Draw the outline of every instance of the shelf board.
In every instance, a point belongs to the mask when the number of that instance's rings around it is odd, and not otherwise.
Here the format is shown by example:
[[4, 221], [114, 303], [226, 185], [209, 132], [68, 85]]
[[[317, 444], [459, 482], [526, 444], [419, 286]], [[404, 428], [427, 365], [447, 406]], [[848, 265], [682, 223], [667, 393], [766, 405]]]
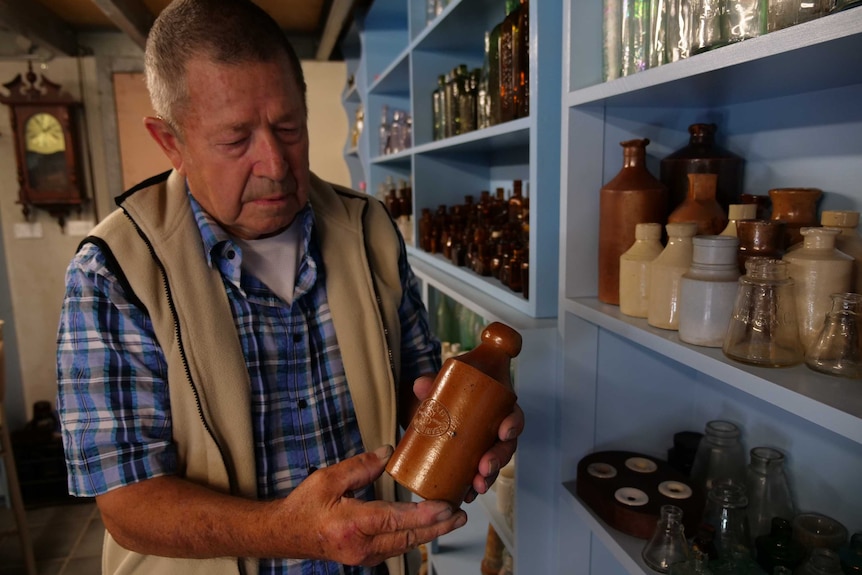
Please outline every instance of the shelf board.
[[787, 368], [766, 368], [746, 365], [726, 358], [720, 349], [694, 346], [680, 341], [676, 331], [664, 330], [649, 326], [645, 319], [633, 318], [622, 314], [617, 306], [602, 303], [597, 298], [571, 298], [562, 302], [565, 310], [605, 329], [776, 406], [857, 443], [862, 443], [862, 395], [858, 381], [817, 373], [803, 365]]
[[345, 155], [348, 156], [354, 157], [358, 156], [358, 148], [354, 147], [350, 148], [345, 151]]
[[466, 269], [454, 265], [440, 254], [433, 254], [409, 245], [407, 249], [411, 260], [411, 265], [417, 276], [430, 281], [439, 289], [465, 305], [489, 321], [501, 321], [519, 329], [525, 329], [530, 326], [537, 327], [543, 322], [529, 317], [529, 302], [519, 294], [511, 291], [494, 278], [484, 277]]
[[359, 103], [360, 100], [357, 88], [355, 82], [354, 84], [346, 88], [342, 95], [342, 102], [347, 103]]
[[408, 46], [397, 56], [393, 62], [382, 71], [374, 80], [368, 89], [369, 94], [380, 95], [388, 94], [401, 95], [409, 94], [410, 79], [409, 70], [409, 61], [410, 47]]
[[401, 164], [405, 163], [409, 164], [410, 159], [413, 154], [412, 149], [408, 149], [396, 153], [381, 155], [370, 159], [370, 164], [383, 164], [392, 163]]
[[564, 482], [564, 486], [572, 496], [572, 507], [576, 514], [589, 526], [592, 531], [628, 572], [632, 575], [654, 575], [653, 571], [646, 565], [641, 557], [641, 551], [647, 542], [621, 532], [611, 527], [594, 513], [591, 509], [584, 504], [576, 494], [576, 485], [575, 480]]
[[415, 146], [411, 150], [413, 154], [440, 152], [450, 152], [465, 153], [495, 151], [524, 147], [529, 147], [530, 139], [530, 117], [519, 119], [444, 139], [426, 143]]
[[611, 81], [571, 91], [565, 97], [566, 106], [602, 104], [610, 106], [663, 107], [715, 107], [773, 97], [777, 94], [791, 95], [809, 92], [815, 85], [817, 91], [860, 83], [859, 71], [862, 67], [862, 11], [851, 9], [717, 49]]

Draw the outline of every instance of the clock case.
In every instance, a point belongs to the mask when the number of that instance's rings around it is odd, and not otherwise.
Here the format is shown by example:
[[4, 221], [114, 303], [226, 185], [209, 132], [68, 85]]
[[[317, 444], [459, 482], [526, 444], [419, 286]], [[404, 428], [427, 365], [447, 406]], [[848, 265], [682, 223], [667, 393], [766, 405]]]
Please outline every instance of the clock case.
[[[19, 199], [25, 218], [29, 219], [34, 207], [43, 209], [59, 220], [60, 225], [64, 226], [67, 216], [74, 210], [80, 213], [82, 207], [86, 200], [78, 151], [79, 143], [76, 116], [82, 105], [42, 74], [34, 74], [31, 62], [25, 79], [19, 74], [11, 81], [2, 85], [9, 91], [8, 95], [0, 95], [0, 101], [10, 107], [11, 124], [14, 134], [19, 186]], [[42, 184], [28, 166], [26, 132], [27, 122], [34, 116], [41, 113], [51, 114], [59, 121], [65, 141], [64, 161], [50, 169], [63, 171], [58, 184]]]

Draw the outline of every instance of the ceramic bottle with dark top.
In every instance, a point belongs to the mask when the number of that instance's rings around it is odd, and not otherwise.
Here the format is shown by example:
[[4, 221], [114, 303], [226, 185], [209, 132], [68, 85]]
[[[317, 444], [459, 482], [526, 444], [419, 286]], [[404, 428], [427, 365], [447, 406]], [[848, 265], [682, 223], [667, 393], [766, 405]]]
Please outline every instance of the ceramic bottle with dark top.
[[636, 225], [640, 223], [658, 223], [664, 225], [667, 217], [667, 188], [648, 171], [646, 164], [646, 146], [650, 143], [647, 139], [620, 142], [623, 149], [623, 166], [620, 172], [600, 190], [599, 250], [598, 257], [598, 297], [602, 302], [619, 305], [619, 257], [634, 244]]
[[409, 426], [386, 467], [387, 471], [397, 482], [423, 498], [448, 501], [455, 509], [461, 505], [470, 488], [481, 457], [495, 442], [503, 419], [512, 412], [516, 399], [510, 377], [510, 363], [521, 351], [521, 336], [516, 330], [495, 321], [482, 331], [480, 345], [465, 354], [448, 359], [437, 376], [431, 393], [417, 409]]
[[660, 179], [668, 187], [670, 212], [685, 200], [689, 188], [688, 173], [709, 173], [717, 175], [716, 192], [716, 199], [725, 211], [730, 204], [740, 203], [739, 198], [743, 188], [744, 162], [743, 158], [714, 144], [717, 125], [709, 123], [697, 123], [689, 126], [690, 141], [687, 145], [661, 160]]
[[816, 188], [777, 188], [769, 190], [772, 206], [771, 220], [785, 221], [785, 249], [789, 248], [795, 244], [803, 241], [800, 231], [802, 227], [813, 227], [818, 225], [817, 206], [823, 192]]

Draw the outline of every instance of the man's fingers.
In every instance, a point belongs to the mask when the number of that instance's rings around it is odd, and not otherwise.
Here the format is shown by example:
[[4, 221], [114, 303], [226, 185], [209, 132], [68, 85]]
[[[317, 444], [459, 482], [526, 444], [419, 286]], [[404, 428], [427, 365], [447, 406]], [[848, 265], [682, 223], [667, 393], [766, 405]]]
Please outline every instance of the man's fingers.
[[361, 526], [371, 538], [370, 544], [374, 555], [385, 557], [402, 554], [464, 525], [467, 520], [466, 514], [460, 510], [453, 512], [448, 504], [436, 501], [428, 501], [417, 504], [403, 503], [388, 506], [388, 513], [374, 513], [368, 515], [369, 523]]

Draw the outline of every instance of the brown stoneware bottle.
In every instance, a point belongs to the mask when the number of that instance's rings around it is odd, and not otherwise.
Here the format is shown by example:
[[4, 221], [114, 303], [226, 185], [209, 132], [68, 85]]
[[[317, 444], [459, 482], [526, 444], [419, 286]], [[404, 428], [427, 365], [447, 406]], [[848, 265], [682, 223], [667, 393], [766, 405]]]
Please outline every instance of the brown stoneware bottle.
[[598, 266], [598, 297], [601, 302], [619, 305], [619, 268], [620, 256], [631, 247], [635, 240], [635, 228], [638, 223], [658, 223], [664, 226], [667, 216], [667, 188], [648, 171], [646, 164], [646, 146], [650, 143], [647, 139], [620, 142], [623, 149], [623, 168], [613, 179], [602, 187], [600, 193], [600, 208]]
[[437, 376], [430, 396], [422, 402], [386, 467], [387, 472], [400, 484], [425, 499], [443, 500], [458, 508], [471, 487], [481, 457], [496, 441], [500, 424], [513, 410], [516, 400], [510, 376], [510, 361], [520, 353], [522, 340], [519, 333], [505, 324], [493, 322], [482, 331], [480, 345], [465, 354], [447, 359]]
[[696, 235], [718, 235], [727, 225], [727, 216], [725, 211], [716, 199], [716, 188], [717, 176], [714, 174], [688, 173], [689, 189], [686, 199], [671, 212], [668, 217], [668, 223], [694, 222], [698, 225]]

